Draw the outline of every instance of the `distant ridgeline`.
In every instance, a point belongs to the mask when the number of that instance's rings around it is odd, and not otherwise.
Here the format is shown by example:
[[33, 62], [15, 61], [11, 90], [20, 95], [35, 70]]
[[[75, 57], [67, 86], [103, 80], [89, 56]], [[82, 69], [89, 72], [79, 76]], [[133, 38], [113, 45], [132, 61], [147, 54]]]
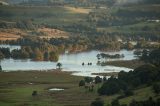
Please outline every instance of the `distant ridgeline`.
[[78, 6], [79, 5], [84, 6], [91, 5], [89, 6], [93, 5], [91, 6], [96, 5], [108, 5], [106, 6], [119, 5], [134, 4], [138, 3], [139, 5], [139, 3], [154, 4], [160, 3], [160, 1], [158, 0], [1, 0], [4, 1], [10, 4], [24, 4], [35, 5], [39, 5], [43, 4], [44, 6], [44, 4], [49, 5], [60, 5], [69, 4], [73, 4]]

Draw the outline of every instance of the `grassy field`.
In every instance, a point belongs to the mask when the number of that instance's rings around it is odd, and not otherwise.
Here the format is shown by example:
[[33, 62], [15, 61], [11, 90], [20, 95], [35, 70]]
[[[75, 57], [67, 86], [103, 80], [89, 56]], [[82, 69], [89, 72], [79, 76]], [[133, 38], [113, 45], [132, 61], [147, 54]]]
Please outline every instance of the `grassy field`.
[[[76, 23], [85, 22], [87, 14], [92, 10], [88, 8], [79, 8], [81, 7], [76, 8], [67, 6], [52, 6], [54, 7], [46, 6], [0, 6], [0, 23], [5, 23], [12, 26], [16, 25], [17, 22], [25, 20], [32, 20], [32, 24], [33, 23], [35, 28], [34, 30], [30, 30], [15, 28], [9, 28], [11, 27], [5, 28], [0, 28], [0, 40], [15, 40], [23, 36], [28, 35], [33, 35], [37, 34], [38, 36], [41, 34], [45, 34], [39, 37], [43, 38], [47, 38], [68, 37], [69, 33], [65, 32], [64, 29], [56, 30], [55, 32], [55, 29], [49, 28], [44, 29], [44, 24], [50, 26], [50, 25], [56, 27], [62, 27], [70, 25], [74, 25]], [[19, 31], [16, 30], [21, 30], [21, 32]]]
[[87, 14], [85, 13], [89, 12], [89, 9], [77, 8], [56, 6], [52, 7], [46, 6], [13, 6], [1, 6], [0, 9], [1, 10], [0, 13], [1, 13], [0, 20], [3, 21], [13, 22], [19, 20], [29, 19], [33, 19], [34, 21], [34, 23], [42, 24], [43, 23], [47, 24], [62, 25], [66, 25], [75, 23], [75, 22], [83, 20]]
[[[100, 31], [111, 32], [126, 33], [126, 34], [129, 33], [129, 34], [133, 33], [139, 35], [140, 35], [144, 33], [150, 34], [151, 32], [153, 33], [160, 34], [159, 31], [158, 27], [160, 27], [160, 22], [150, 21], [150, 20], [154, 19], [152, 20], [157, 20], [160, 18], [155, 18], [156, 19], [151, 18], [147, 18], [145, 19], [144, 19], [140, 21], [134, 22], [136, 23], [131, 23], [118, 26], [117, 25], [113, 26], [105, 27], [101, 26], [103, 27], [97, 27], [97, 30]], [[120, 7], [114, 7], [108, 11], [114, 14], [115, 12], [115, 14], [119, 14], [119, 12], [117, 11], [121, 10], [126, 11], [122, 13], [126, 13], [126, 12], [134, 14], [134, 16], [138, 16], [136, 18], [140, 17], [138, 12], [146, 13], [150, 13], [157, 14], [158, 17], [159, 17], [160, 11], [159, 13], [160, 6], [159, 4], [155, 5], [149, 4], [150, 5], [146, 4], [141, 5], [143, 4], [138, 5], [137, 3], [137, 5], [133, 5]], [[99, 14], [101, 11], [100, 9]], [[127, 15], [128, 17], [130, 16], [128, 15]]]
[[[0, 96], [4, 98], [0, 98], [0, 105], [5, 106], [24, 106], [28, 105], [30, 106], [34, 105], [43, 106], [60, 106], [69, 105], [67, 106], [80, 104], [83, 105], [89, 105], [91, 101], [92, 101], [97, 97], [96, 95], [98, 94], [94, 93], [86, 93], [85, 89], [83, 88], [79, 88], [78, 86], [78, 82], [82, 79], [84, 78], [80, 77], [75, 77], [70, 75], [69, 73], [56, 71], [52, 72], [41, 72], [38, 71], [34, 72], [18, 72], [0, 73]], [[49, 88], [61, 88], [65, 89], [64, 91], [54, 92], [48, 91]], [[34, 97], [32, 97], [32, 93], [34, 90], [38, 91], [38, 96]]]
[[[24, 72], [1, 72], [0, 75], [0, 97], [1, 95], [0, 101], [0, 105], [3, 106], [89, 106], [92, 101], [96, 98], [101, 97], [105, 102], [106, 105], [121, 94], [119, 94], [111, 96], [99, 96], [96, 91], [102, 85], [100, 84], [96, 85], [93, 92], [90, 92], [83, 87], [79, 87], [78, 84], [81, 79], [83, 79], [82, 77], [72, 76], [71, 77], [70, 73], [58, 71], [50, 71], [46, 72], [34, 71], [28, 71]], [[149, 96], [154, 96], [154, 92], [153, 94], [151, 87], [147, 87], [145, 88], [139, 89], [134, 91], [136, 95], [122, 99], [120, 99], [120, 103], [126, 103], [128, 104], [132, 99], [141, 100], [148, 99]], [[49, 91], [50, 88], [62, 88], [65, 90], [63, 91], [56, 91], [58, 92], [53, 91]], [[34, 97], [33, 98], [32, 93], [35, 89], [38, 93], [38, 95]]]

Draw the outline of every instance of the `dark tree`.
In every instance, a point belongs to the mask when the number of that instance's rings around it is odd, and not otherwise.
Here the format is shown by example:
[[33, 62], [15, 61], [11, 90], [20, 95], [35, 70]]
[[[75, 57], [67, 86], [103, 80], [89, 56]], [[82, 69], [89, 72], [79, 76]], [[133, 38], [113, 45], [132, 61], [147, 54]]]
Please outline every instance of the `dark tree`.
[[85, 82], [89, 83], [93, 81], [92, 77], [86, 77], [84, 78]]
[[5, 56], [0, 50], [0, 61], [5, 58]]
[[2, 68], [0, 64], [0, 73], [2, 70]]
[[96, 100], [91, 103], [91, 106], [104, 106], [104, 101], [99, 98], [96, 99]]
[[108, 80], [107, 79], [104, 75], [103, 80], [104, 82]]
[[86, 81], [82, 80], [79, 82], [79, 86], [85, 86], [85, 82]]
[[120, 106], [118, 99], [116, 99], [111, 102], [111, 106]]
[[98, 76], [96, 76], [95, 79], [95, 84], [100, 83], [102, 82], [102, 78], [101, 78]]
[[33, 91], [32, 94], [32, 96], [37, 96], [38, 95], [37, 91]]
[[57, 63], [56, 67], [57, 66], [60, 70], [61, 69], [62, 65], [61, 63]]
[[156, 49], [150, 52], [149, 55], [149, 62], [157, 66], [160, 66], [160, 48], [158, 49]]
[[160, 92], [160, 83], [156, 83], [154, 84], [153, 85], [153, 89], [156, 94], [159, 94]]
[[101, 88], [99, 90], [98, 88], [98, 93], [102, 95], [112, 95], [118, 93], [120, 90], [121, 89], [119, 84], [117, 80], [115, 79], [113, 80], [109, 80], [103, 84]]

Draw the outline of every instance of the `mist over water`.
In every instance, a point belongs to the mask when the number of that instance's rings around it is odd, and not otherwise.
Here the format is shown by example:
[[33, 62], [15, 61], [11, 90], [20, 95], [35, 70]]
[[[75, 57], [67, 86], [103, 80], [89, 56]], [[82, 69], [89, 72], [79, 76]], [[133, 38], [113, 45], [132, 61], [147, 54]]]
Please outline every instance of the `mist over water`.
[[116, 5], [121, 5], [130, 4], [134, 4], [144, 1], [142, 0], [116, 0], [115, 6]]

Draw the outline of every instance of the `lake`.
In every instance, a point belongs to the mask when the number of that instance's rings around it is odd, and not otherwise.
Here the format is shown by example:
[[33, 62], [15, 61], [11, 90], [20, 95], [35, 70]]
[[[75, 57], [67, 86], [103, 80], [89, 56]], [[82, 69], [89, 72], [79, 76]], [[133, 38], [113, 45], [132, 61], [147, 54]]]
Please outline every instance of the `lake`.
[[[98, 58], [95, 56], [99, 53], [118, 54], [116, 53], [123, 54], [124, 54], [125, 57], [124, 58], [116, 59], [111, 59], [101, 60], [103, 61], [107, 61], [124, 60], [131, 60], [136, 58], [133, 53], [135, 51], [133, 50], [131, 51], [123, 50], [116, 52], [102, 52], [94, 50], [92, 51], [78, 53], [70, 54], [64, 53], [66, 54], [61, 54], [58, 62], [62, 63], [62, 71], [66, 71], [73, 72], [73, 75], [80, 76], [90, 76], [94, 77], [97, 75], [92, 75], [92, 73], [112, 72], [118, 72], [122, 70], [126, 71], [133, 70], [128, 68], [123, 67], [107, 66], [101, 66], [97, 65]], [[24, 60], [18, 59], [20, 60], [9, 59], [5, 59], [1, 61], [1, 63], [2, 69], [5, 71], [16, 71], [36, 70], [40, 70], [42, 71], [47, 70], [56, 69], [56, 62], [44, 61], [32, 61], [29, 59]], [[8, 47], [11, 49], [18, 49], [21, 47], [19, 46], [5, 46]], [[89, 66], [86, 64], [91, 63], [93, 64]], [[85, 65], [83, 67], [82, 64], [84, 61]], [[4, 44], [3, 47], [5, 47]]]

